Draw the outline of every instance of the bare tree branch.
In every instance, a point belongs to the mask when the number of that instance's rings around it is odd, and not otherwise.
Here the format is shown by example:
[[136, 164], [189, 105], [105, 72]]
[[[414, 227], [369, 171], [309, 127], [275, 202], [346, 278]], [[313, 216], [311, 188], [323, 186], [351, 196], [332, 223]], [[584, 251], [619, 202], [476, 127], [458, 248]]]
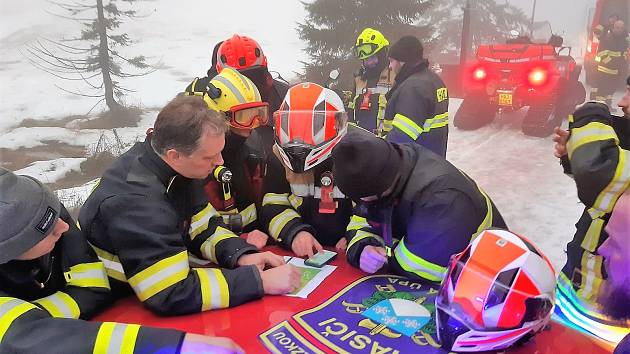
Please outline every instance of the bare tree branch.
[[54, 86], [67, 93], [85, 97], [97, 98], [105, 96], [103, 94], [97, 95], [90, 95], [82, 93], [74, 92], [63, 88], [57, 85]]

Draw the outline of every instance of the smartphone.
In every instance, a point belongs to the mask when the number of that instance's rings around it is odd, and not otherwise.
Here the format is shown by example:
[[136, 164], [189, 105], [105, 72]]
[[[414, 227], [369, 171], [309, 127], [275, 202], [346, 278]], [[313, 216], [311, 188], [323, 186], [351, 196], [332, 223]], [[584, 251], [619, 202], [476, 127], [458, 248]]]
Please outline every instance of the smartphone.
[[311, 257], [304, 261], [304, 265], [320, 268], [331, 261], [337, 256], [336, 252], [325, 250], [322, 251], [315, 254]]

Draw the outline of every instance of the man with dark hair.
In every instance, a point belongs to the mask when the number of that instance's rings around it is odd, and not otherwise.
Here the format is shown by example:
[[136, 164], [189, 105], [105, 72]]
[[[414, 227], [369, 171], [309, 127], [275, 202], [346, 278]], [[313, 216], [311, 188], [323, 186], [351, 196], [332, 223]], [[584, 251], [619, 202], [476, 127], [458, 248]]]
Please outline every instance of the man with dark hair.
[[[300, 273], [296, 268], [285, 264], [282, 258], [270, 252], [258, 253], [256, 249], [230, 231], [211, 204], [203, 190], [204, 179], [223, 161], [221, 153], [225, 143], [226, 119], [221, 113], [209, 109], [203, 99], [197, 96], [181, 96], [168, 103], [158, 115], [153, 130], [142, 143], [138, 143], [125, 153], [107, 170], [81, 210], [79, 219], [82, 230], [105, 265], [115, 294], [131, 288], [139, 299], [153, 312], [166, 315], [184, 314], [237, 305], [260, 297], [264, 294], [282, 294], [292, 291], [299, 285]], [[195, 255], [230, 269], [189, 268], [188, 251]]]
[[440, 77], [429, 69], [429, 62], [423, 56], [423, 47], [419, 40], [412, 36], [405, 36], [392, 45], [388, 53], [390, 63], [389, 67], [396, 75], [395, 83], [391, 90], [386, 94], [387, 102], [385, 113], [385, 120], [392, 120], [393, 128], [387, 136], [388, 141], [397, 143], [414, 142], [426, 148], [443, 157], [446, 157], [448, 132], [448, 91]]
[[375, 273], [388, 262], [391, 272], [415, 278], [436, 282], [442, 281], [451, 255], [462, 251], [474, 237], [490, 227], [507, 228], [501, 215], [485, 192], [471, 179], [443, 158], [416, 144], [394, 144], [368, 134], [347, 134], [333, 150], [333, 174], [340, 190], [358, 204], [359, 214], [362, 218], [353, 217], [347, 229], [357, 229], [347, 247], [348, 262], [368, 273]]
[[190, 353], [192, 348], [197, 352], [243, 352], [235, 343], [226, 338], [214, 338], [168, 329], [162, 329], [118, 323], [84, 322], [110, 303], [110, 286], [103, 263], [97, 257], [65, 208], [51, 191], [38, 180], [25, 176], [20, 176], [0, 167], [0, 264], [0, 352], [17, 354], [48, 353], [81, 354], [85, 353], [118, 352], [124, 348], [126, 353], [143, 353], [158, 351], [165, 354]]

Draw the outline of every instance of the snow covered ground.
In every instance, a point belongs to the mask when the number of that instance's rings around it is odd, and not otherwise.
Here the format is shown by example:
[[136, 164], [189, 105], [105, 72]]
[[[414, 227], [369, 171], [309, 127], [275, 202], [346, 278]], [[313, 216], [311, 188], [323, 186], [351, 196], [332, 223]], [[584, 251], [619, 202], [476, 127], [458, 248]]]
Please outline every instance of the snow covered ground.
[[[204, 75], [210, 64], [210, 58], [214, 44], [236, 32], [249, 35], [259, 40], [269, 60], [270, 68], [280, 71], [286, 78], [301, 68], [300, 60], [304, 60], [303, 46], [294, 29], [296, 20], [301, 21], [305, 15], [301, 2], [290, 0], [275, 0], [273, 8], [282, 8], [281, 15], [270, 18], [268, 2], [246, 1], [247, 5], [235, 8], [232, 3], [175, 1], [137, 2], [142, 14], [150, 14], [146, 18], [124, 23], [121, 28], [139, 42], [127, 51], [128, 55], [144, 54], [153, 62], [161, 62], [160, 70], [150, 75], [125, 81], [126, 86], [137, 91], [127, 98], [127, 103], [159, 108], [185, 87], [193, 77]], [[578, 202], [573, 181], [564, 175], [553, 153], [553, 144], [550, 139], [526, 137], [520, 131], [520, 113], [502, 116], [492, 125], [473, 132], [465, 132], [452, 127], [450, 131], [448, 159], [475, 179], [494, 200], [510, 227], [537, 243], [559, 269], [564, 262], [565, 244], [571, 239], [581, 208]], [[110, 140], [114, 139], [112, 130], [60, 128], [15, 128], [25, 119], [59, 119], [72, 114], [85, 114], [95, 101], [62, 93], [55, 85], [79, 89], [61, 80], [57, 80], [31, 66], [20, 53], [23, 46], [41, 36], [56, 39], [78, 33], [79, 24], [53, 17], [43, 11], [53, 9], [45, 0], [29, 0], [29, 6], [16, 9], [0, 1], [0, 133], [0, 148], [36, 147], [54, 139], [73, 145], [94, 145], [103, 134]], [[56, 181], [64, 172], [76, 170], [82, 159], [59, 159], [46, 162], [39, 161], [20, 171], [48, 182]], [[151, 110], [143, 115], [138, 127], [116, 129], [124, 143], [132, 143], [153, 124], [157, 111]], [[79, 205], [94, 185], [94, 180], [86, 185], [58, 191], [60, 198], [69, 206]], [[453, 117], [461, 101], [452, 98], [449, 115]]]

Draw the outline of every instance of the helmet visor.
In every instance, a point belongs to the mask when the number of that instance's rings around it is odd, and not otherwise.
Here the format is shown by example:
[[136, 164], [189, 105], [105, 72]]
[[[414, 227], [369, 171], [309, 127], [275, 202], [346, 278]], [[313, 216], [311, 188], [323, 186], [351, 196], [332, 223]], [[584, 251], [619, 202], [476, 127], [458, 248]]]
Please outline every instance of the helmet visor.
[[[520, 267], [496, 270], [492, 268], [492, 260], [477, 262], [467, 259], [470, 247], [462, 253], [452, 256], [447, 275], [444, 279], [436, 299], [436, 306], [471, 329], [480, 331], [501, 330], [517, 328], [528, 322], [542, 319], [550, 314], [552, 301], [549, 294], [540, 293], [532, 281], [531, 276], [522, 271]], [[531, 301], [538, 298], [542, 301]]]
[[268, 104], [264, 102], [254, 102], [233, 106], [227, 113], [230, 119], [229, 123], [232, 127], [248, 129], [253, 129], [261, 125], [265, 125], [269, 122]]
[[379, 47], [377, 44], [371, 43], [365, 43], [358, 45], [355, 47], [357, 56], [359, 59], [364, 59], [372, 55], [377, 52]]
[[298, 110], [294, 111], [290, 110], [283, 110], [274, 112], [275, 139], [281, 147], [291, 143], [298, 143], [306, 146], [315, 147], [333, 139], [343, 130], [347, 119], [346, 113], [342, 111], [326, 111]]

